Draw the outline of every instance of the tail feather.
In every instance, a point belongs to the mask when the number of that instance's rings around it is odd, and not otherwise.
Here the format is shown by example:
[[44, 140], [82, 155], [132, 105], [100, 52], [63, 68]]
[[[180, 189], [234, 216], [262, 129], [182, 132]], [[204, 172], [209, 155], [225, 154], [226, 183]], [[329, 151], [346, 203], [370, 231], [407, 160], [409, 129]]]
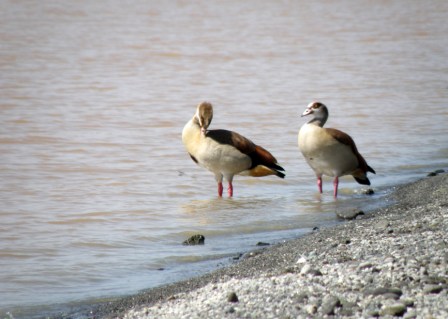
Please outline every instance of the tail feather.
[[367, 172], [370, 172], [376, 174], [375, 170], [371, 167], [370, 167], [362, 156], [358, 153], [357, 156], [358, 157], [359, 165], [358, 169], [353, 172], [352, 175], [356, 181], [360, 184], [365, 185], [370, 185], [370, 181], [367, 176]]
[[249, 170], [249, 175], [251, 176], [258, 177], [270, 175], [275, 175], [281, 178], [285, 178], [284, 168], [277, 164], [276, 158], [269, 152], [261, 146], [255, 145], [253, 152], [249, 153], [252, 163], [251, 167]]
[[284, 170], [283, 168], [277, 165], [279, 167], [278, 168], [263, 166], [265, 165], [257, 165], [257, 166], [253, 168], [248, 171], [248, 175], [255, 177], [261, 177], [271, 175], [275, 175], [281, 178], [285, 178], [285, 174], [279, 170]]
[[281, 178], [283, 178], [285, 177], [285, 173], [282, 172], [285, 172], [284, 168], [277, 164], [278, 163], [274, 163], [270, 165], [269, 168], [275, 172], [275, 175]]
[[369, 185], [371, 184], [369, 179], [366, 177], [368, 176], [366, 176], [362, 178], [354, 176], [353, 176], [356, 181], [360, 184], [365, 185]]
[[285, 169], [276, 163], [272, 163], [274, 164], [269, 165], [269, 167], [275, 170], [280, 171], [285, 171]]
[[277, 176], [283, 179], [285, 178], [285, 174], [279, 171], [275, 170], [276, 174], [276, 176]]

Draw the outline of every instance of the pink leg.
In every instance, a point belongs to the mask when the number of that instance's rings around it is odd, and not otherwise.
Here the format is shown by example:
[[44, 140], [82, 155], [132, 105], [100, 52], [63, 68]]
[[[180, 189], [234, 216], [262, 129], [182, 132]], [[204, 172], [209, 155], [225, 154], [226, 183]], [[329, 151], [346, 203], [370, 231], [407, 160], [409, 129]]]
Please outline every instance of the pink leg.
[[337, 198], [338, 190], [338, 185], [339, 183], [338, 176], [336, 176], [333, 182], [334, 188], [334, 198]]
[[317, 179], [317, 183], [319, 192], [322, 193], [322, 177], [319, 176]]
[[229, 182], [228, 187], [228, 196], [231, 197], [233, 196], [233, 187], [232, 182]]
[[223, 187], [222, 182], [218, 182], [218, 194], [221, 198], [222, 197], [223, 191]]

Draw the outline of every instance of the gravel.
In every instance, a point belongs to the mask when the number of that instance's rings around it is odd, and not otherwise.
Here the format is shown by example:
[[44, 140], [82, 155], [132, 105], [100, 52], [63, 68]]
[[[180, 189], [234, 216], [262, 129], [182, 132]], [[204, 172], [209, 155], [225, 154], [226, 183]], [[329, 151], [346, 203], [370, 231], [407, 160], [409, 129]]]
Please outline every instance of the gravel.
[[394, 318], [448, 318], [448, 174], [439, 174], [396, 189], [392, 197], [396, 204], [365, 214], [337, 226], [318, 230], [298, 239], [264, 248], [261, 253], [249, 258], [244, 258], [236, 264], [200, 277], [146, 291], [140, 294], [104, 305], [92, 311], [96, 318], [274, 318], [366, 318], [373, 317]]

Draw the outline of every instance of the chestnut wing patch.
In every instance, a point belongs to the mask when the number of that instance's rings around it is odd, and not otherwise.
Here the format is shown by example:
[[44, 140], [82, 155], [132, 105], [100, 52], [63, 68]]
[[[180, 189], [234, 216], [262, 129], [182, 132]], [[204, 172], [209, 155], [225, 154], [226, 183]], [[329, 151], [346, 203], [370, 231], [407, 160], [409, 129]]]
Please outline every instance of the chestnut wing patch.
[[225, 144], [233, 146], [243, 153], [248, 155], [255, 150], [256, 146], [253, 142], [239, 134], [235, 132], [230, 131], [221, 129], [215, 130], [209, 130], [206, 132], [206, 136], [212, 139], [221, 144]]
[[332, 128], [326, 128], [326, 131], [335, 139], [339, 142], [346, 145], [350, 146], [353, 152], [356, 156], [358, 160], [359, 165], [359, 169], [360, 168], [365, 172], [369, 171], [375, 174], [375, 171], [370, 167], [362, 156], [358, 151], [355, 143], [353, 139], [347, 134], [339, 130]]
[[251, 169], [259, 165], [264, 165], [264, 166], [278, 170], [285, 171], [282, 167], [277, 164], [277, 160], [275, 158], [272, 154], [262, 147], [257, 145], [250, 140], [239, 134], [235, 132], [230, 131], [221, 129], [211, 130], [207, 131], [206, 136], [216, 141], [221, 144], [227, 144], [233, 146], [237, 149], [244, 154], [248, 155], [251, 159], [252, 163], [250, 169]]

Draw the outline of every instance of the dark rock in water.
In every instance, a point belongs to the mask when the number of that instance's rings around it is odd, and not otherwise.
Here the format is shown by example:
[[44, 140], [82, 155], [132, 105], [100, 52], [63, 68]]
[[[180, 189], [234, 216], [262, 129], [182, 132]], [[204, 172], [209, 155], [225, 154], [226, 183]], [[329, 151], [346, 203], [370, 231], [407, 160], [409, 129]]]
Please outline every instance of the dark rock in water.
[[234, 260], [238, 260], [244, 255], [242, 253], [239, 253], [231, 258]]
[[364, 189], [360, 192], [362, 193], [360, 194], [371, 195], [375, 194], [374, 190], [371, 188], [367, 188], [369, 189]]
[[183, 242], [183, 245], [204, 245], [205, 238], [204, 236], [200, 234], [197, 234], [192, 236]]
[[271, 244], [263, 242], [259, 242], [255, 245], [258, 246], [268, 246]]
[[445, 173], [445, 170], [441, 169], [428, 173], [427, 177], [436, 176], [439, 174]]
[[336, 212], [337, 217], [346, 220], [352, 220], [356, 218], [361, 215], [364, 215], [364, 212], [360, 210], [354, 209], [355, 210], [340, 212]]
[[227, 300], [228, 302], [232, 302], [234, 303], [239, 302], [239, 300], [235, 292], [232, 292], [227, 295]]

